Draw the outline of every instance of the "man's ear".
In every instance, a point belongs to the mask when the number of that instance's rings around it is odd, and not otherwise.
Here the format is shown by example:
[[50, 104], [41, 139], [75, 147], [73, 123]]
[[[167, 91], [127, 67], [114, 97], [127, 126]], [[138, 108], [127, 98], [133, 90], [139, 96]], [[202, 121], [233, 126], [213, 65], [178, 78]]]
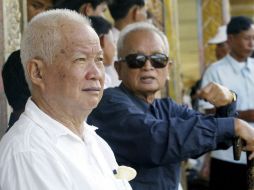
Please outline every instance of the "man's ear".
[[104, 46], [105, 43], [104, 40], [105, 40], [105, 36], [103, 35], [102, 35], [98, 38], [100, 39], [100, 44], [102, 49], [104, 49], [105, 44]]
[[43, 84], [43, 74], [45, 67], [44, 63], [43, 62], [43, 61], [36, 59], [32, 59], [28, 62], [27, 67], [27, 69], [29, 77], [33, 85], [34, 84], [40, 86]]
[[231, 44], [234, 39], [234, 35], [230, 34], [228, 35], [227, 36], [227, 43], [230, 44]]
[[134, 5], [131, 11], [133, 12], [131, 12], [132, 16], [132, 20], [135, 22], [140, 21], [140, 15], [141, 13], [140, 12], [141, 10], [139, 6], [138, 5]]
[[135, 23], [138, 19], [139, 13], [139, 8], [136, 4], [130, 11], [131, 11], [132, 19]]
[[93, 14], [94, 10], [91, 4], [92, 3], [85, 3], [80, 7], [79, 11], [80, 13], [86, 15], [87, 16], [91, 16]]
[[119, 61], [115, 61], [114, 63], [114, 67], [117, 72], [119, 80], [123, 80], [121, 78], [121, 63]]

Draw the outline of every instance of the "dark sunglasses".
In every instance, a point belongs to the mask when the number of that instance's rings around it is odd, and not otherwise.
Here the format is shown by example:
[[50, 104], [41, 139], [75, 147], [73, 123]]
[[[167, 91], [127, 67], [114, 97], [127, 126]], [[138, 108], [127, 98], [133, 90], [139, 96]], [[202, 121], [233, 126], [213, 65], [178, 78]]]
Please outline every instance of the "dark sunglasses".
[[161, 53], [157, 53], [150, 55], [146, 55], [138, 53], [134, 54], [130, 54], [128, 55], [123, 59], [119, 59], [119, 61], [125, 61], [127, 64], [129, 68], [137, 69], [138, 68], [142, 68], [145, 64], [147, 60], [149, 60], [154, 68], [164, 68], [169, 63], [169, 59], [167, 55]]

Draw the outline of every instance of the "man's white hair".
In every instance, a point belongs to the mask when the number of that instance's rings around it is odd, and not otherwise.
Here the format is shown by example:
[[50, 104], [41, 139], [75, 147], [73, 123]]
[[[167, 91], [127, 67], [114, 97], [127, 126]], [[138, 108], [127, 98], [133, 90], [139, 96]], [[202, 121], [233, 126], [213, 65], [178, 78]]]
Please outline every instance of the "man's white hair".
[[[120, 33], [119, 38], [117, 44], [118, 57], [119, 59], [124, 49], [124, 43], [126, 38], [129, 34], [134, 32], [137, 31], [143, 30], [153, 32], [159, 35], [162, 40], [164, 44], [164, 50], [166, 55], [169, 55], [169, 46], [168, 41], [166, 35], [152, 24], [147, 22], [135, 22], [135, 23], [127, 25]], [[142, 37], [141, 35], [140, 37]]]
[[42, 60], [46, 64], [52, 64], [53, 62], [54, 56], [61, 47], [63, 43], [63, 32], [62, 25], [67, 24], [74, 25], [72, 24], [82, 25], [86, 25], [90, 26], [90, 21], [85, 17], [77, 13], [77, 12], [66, 9], [57, 9], [53, 10], [46, 11], [37, 15], [30, 21], [25, 30], [22, 37], [21, 44], [21, 59], [25, 73], [26, 79], [28, 84], [31, 91], [31, 82], [28, 76], [26, 68], [26, 64], [32, 59], [36, 58]]

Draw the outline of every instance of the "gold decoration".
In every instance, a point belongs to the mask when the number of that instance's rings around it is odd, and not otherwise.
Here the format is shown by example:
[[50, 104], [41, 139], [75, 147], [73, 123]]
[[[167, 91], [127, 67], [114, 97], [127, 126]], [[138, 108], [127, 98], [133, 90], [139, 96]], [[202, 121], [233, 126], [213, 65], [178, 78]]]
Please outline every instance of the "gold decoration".
[[204, 58], [204, 67], [216, 61], [216, 60], [214, 52], [215, 48], [214, 46], [208, 44], [209, 39], [215, 35], [219, 26], [223, 25], [223, 9], [222, 0], [202, 0], [202, 5], [201, 3], [202, 9], [202, 24], [203, 38]]

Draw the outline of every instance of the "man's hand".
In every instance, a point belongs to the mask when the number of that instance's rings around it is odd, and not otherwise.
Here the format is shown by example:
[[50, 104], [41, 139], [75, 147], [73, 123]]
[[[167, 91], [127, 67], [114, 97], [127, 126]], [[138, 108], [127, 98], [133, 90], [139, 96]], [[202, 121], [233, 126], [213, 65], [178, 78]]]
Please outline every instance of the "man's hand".
[[235, 132], [236, 136], [238, 136], [246, 142], [246, 144], [243, 148], [243, 150], [252, 152], [249, 157], [248, 159], [253, 159], [254, 157], [254, 128], [252, 127], [246, 122], [240, 119], [235, 119]]
[[214, 105], [215, 107], [219, 107], [227, 105], [233, 102], [234, 101], [234, 97], [232, 91], [231, 91], [227, 88], [217, 83], [211, 82], [206, 86], [198, 91], [197, 94], [198, 97], [203, 99]]

